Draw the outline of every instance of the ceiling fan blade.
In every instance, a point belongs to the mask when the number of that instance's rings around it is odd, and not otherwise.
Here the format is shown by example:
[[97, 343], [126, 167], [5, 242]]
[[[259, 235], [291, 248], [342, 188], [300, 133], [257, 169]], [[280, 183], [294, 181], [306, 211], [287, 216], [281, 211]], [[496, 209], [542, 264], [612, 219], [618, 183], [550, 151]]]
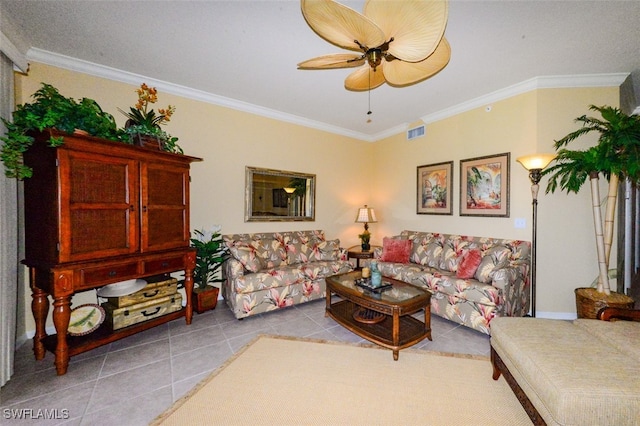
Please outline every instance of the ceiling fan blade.
[[385, 82], [385, 77], [382, 71], [382, 67], [378, 67], [377, 71], [375, 71], [369, 66], [367, 65], [352, 72], [345, 80], [345, 89], [353, 91], [365, 91], [377, 88]]
[[406, 62], [399, 60], [383, 61], [384, 65], [383, 70], [385, 79], [389, 85], [396, 87], [402, 87], [417, 83], [426, 79], [436, 74], [446, 66], [450, 60], [451, 52], [450, 45], [444, 36], [440, 43], [432, 55], [420, 62]]
[[304, 61], [298, 64], [298, 69], [310, 69], [308, 70], [326, 69], [349, 68], [361, 66], [365, 63], [365, 59], [363, 55], [346, 53], [342, 54], [336, 54], [324, 55]]
[[316, 33], [329, 42], [337, 46], [347, 49], [361, 51], [360, 46], [354, 41], [356, 40], [362, 45], [370, 47], [377, 47], [385, 42], [385, 34], [373, 21], [352, 9], [331, 0], [301, 0], [301, 6], [302, 12], [308, 24]]
[[418, 62], [432, 54], [443, 36], [448, 18], [448, 2], [444, 0], [421, 0], [401, 1], [367, 0], [364, 9], [364, 14], [379, 26], [384, 33], [386, 40], [394, 39], [389, 45], [388, 53], [406, 62]]

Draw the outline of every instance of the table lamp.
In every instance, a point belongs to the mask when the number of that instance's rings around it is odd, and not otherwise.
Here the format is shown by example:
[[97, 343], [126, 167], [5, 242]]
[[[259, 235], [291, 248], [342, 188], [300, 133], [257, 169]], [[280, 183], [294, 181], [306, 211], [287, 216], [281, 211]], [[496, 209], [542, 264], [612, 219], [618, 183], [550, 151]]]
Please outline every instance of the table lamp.
[[371, 235], [368, 230], [368, 223], [376, 223], [377, 221], [375, 213], [373, 209], [366, 205], [362, 208], [359, 208], [355, 222], [358, 223], [364, 223], [364, 232], [358, 236], [362, 242], [362, 250], [367, 251], [371, 248], [369, 243]]

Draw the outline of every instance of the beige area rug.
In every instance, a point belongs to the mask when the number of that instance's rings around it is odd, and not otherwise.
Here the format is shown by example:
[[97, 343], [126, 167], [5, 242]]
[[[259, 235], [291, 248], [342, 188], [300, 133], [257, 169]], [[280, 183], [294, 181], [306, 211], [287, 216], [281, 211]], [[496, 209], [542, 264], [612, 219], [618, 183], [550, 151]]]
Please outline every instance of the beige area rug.
[[487, 357], [447, 354], [407, 349], [401, 350], [398, 362], [393, 360], [391, 350], [370, 346], [274, 336], [260, 336], [203, 381], [154, 421], [153, 425], [366, 425], [531, 425], [530, 420], [502, 376], [497, 382], [492, 379], [492, 365]]

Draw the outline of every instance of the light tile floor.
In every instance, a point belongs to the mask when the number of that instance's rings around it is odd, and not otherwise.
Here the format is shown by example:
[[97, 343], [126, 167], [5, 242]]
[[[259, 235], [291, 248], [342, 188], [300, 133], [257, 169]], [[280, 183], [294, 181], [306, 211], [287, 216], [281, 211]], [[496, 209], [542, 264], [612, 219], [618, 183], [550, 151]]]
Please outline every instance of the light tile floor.
[[[15, 375], [0, 391], [0, 425], [62, 424], [69, 425], [146, 425], [259, 334], [271, 334], [359, 343], [367, 342], [324, 315], [325, 301], [317, 301], [237, 321], [222, 300], [216, 309], [201, 315], [195, 314], [192, 324], [187, 326], [182, 318], [72, 358], [66, 376], [57, 376], [53, 365], [54, 357], [49, 352], [43, 361], [34, 361], [31, 341], [16, 350]], [[490, 346], [488, 336], [433, 315], [432, 320], [433, 341], [425, 340], [412, 347], [427, 350], [472, 354], [489, 356]], [[33, 419], [45, 413], [59, 418], [52, 420]], [[11, 417], [19, 414], [32, 418], [17, 420]]]

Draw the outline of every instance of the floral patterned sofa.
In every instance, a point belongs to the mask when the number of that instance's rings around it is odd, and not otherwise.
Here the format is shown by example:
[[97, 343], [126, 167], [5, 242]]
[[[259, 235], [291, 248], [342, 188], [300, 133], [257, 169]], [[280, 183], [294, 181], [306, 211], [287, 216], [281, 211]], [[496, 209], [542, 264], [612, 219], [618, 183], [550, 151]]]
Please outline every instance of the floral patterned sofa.
[[264, 312], [271, 311], [325, 297], [326, 293], [326, 276], [353, 271], [353, 265], [348, 261], [346, 250], [340, 247], [340, 240], [327, 240], [322, 230], [273, 233], [263, 233], [223, 235], [223, 241], [229, 249], [231, 255], [224, 265], [223, 274], [222, 294], [226, 302], [238, 319]]
[[387, 276], [429, 289], [433, 294], [431, 301], [431, 313], [456, 322], [490, 335], [490, 321], [497, 316], [523, 316], [529, 312], [530, 287], [529, 282], [530, 254], [530, 242], [523, 241], [433, 233], [404, 230], [399, 236], [383, 239], [383, 248], [375, 248], [374, 255], [383, 276]]

